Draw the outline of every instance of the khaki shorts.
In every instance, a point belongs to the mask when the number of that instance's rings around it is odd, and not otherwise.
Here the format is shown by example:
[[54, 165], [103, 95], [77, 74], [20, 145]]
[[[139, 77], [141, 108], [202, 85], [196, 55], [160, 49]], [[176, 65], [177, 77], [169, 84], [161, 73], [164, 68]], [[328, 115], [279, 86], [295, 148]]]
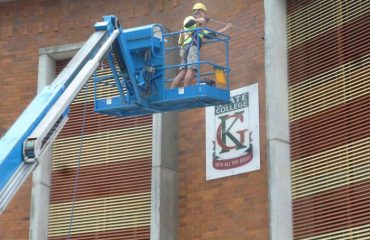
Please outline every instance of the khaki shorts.
[[[197, 61], [197, 46], [191, 45], [184, 45], [180, 50], [181, 64], [187, 64], [196, 63]], [[193, 65], [182, 66], [181, 65], [180, 70], [183, 69], [188, 69], [188, 68], [197, 70], [197, 65], [195, 64], [191, 64]]]

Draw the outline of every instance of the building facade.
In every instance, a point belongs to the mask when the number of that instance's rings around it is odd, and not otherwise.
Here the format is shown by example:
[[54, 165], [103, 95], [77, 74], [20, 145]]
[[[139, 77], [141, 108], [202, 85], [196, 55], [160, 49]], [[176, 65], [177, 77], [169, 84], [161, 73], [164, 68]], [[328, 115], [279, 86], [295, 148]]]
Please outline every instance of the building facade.
[[[369, 190], [369, 108], [369, 13], [370, 5], [367, 1], [269, 0], [235, 0], [231, 1], [205, 0], [209, 17], [239, 26], [228, 32], [231, 37], [230, 46], [231, 90], [258, 83], [259, 104], [260, 170], [207, 181], [206, 176], [206, 111], [202, 109], [122, 119], [103, 116], [93, 113], [91, 84], [84, 88], [71, 106], [70, 120], [46, 156], [43, 163], [22, 187], [6, 210], [0, 216], [0, 239], [77, 239], [158, 239], [209, 240], [267, 239], [276, 240], [303, 239], [366, 239], [370, 238]], [[92, 26], [104, 15], [117, 15], [124, 29], [159, 22], [171, 31], [178, 31], [184, 18], [190, 14], [195, 1], [183, 0], [132, 0], [52, 1], [31, 0], [27, 1], [0, 1], [0, 135], [4, 133], [41, 88], [52, 81], [61, 69], [94, 31]], [[211, 51], [204, 50], [204, 56], [217, 60], [223, 57], [215, 48]], [[209, 23], [209, 28], [220, 29], [223, 24]]]

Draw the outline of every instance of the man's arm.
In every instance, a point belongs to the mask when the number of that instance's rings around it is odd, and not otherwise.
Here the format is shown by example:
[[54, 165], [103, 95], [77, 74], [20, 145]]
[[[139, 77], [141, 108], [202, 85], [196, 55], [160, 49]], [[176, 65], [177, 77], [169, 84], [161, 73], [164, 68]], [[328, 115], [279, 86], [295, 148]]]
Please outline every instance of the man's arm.
[[[214, 32], [203, 31], [204, 34], [204, 38], [207, 39], [211, 39], [215, 37], [216, 37], [216, 33]], [[217, 31], [217, 32], [222, 33], [226, 31], [231, 28], [232, 28], [232, 27], [231, 23], [229, 23], [225, 25], [225, 27]]]
[[223, 28], [217, 31], [221, 33], [222, 33], [226, 31], [227, 31], [227, 30], [232, 28], [232, 24], [231, 23], [227, 23], [224, 28]]
[[208, 22], [210, 20], [207, 18], [200, 18], [196, 19], [191, 19], [188, 21], [184, 23], [184, 27], [187, 28], [191, 27], [192, 26], [197, 23], [202, 24], [204, 24]]

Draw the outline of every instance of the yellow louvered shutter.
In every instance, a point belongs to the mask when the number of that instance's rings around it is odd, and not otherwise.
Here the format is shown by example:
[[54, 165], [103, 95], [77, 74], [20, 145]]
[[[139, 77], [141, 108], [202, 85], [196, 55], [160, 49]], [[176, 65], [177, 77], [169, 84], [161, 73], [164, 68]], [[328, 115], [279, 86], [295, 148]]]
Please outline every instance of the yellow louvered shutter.
[[[79, 174], [71, 232], [71, 239], [150, 239], [151, 180], [152, 132], [152, 116], [148, 116], [129, 118], [119, 118], [97, 114], [93, 112], [93, 82], [90, 78], [88, 85], [87, 110], [80, 164]], [[70, 119], [53, 145], [52, 176], [48, 234], [50, 240], [65, 239], [68, 233], [71, 216], [72, 203], [79, 151], [85, 98], [85, 89], [83, 89], [71, 105]], [[106, 69], [100, 67], [98, 75], [108, 74]], [[57, 66], [58, 70], [64, 66], [67, 62], [60, 62]], [[110, 91], [103, 94], [115, 94]]]
[[354, 239], [370, 239], [370, 44], [370, 1], [353, 1], [287, 0], [288, 42], [289, 102], [290, 118], [291, 156], [294, 239], [306, 240], [317, 239], [337, 240]]

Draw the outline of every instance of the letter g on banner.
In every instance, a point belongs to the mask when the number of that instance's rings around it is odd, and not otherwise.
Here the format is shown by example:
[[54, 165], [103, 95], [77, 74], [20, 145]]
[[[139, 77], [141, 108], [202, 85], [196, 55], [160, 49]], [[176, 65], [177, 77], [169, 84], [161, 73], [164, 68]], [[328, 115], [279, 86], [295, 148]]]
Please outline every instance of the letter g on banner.
[[248, 129], [240, 129], [241, 126], [243, 126], [244, 119], [243, 115], [244, 111], [239, 111], [241, 112], [236, 112], [232, 115], [225, 115], [218, 117], [221, 121], [217, 129], [216, 139], [218, 144], [221, 148], [220, 154], [228, 152], [232, 149], [239, 150], [248, 147], [244, 144], [246, 137], [245, 135]]

